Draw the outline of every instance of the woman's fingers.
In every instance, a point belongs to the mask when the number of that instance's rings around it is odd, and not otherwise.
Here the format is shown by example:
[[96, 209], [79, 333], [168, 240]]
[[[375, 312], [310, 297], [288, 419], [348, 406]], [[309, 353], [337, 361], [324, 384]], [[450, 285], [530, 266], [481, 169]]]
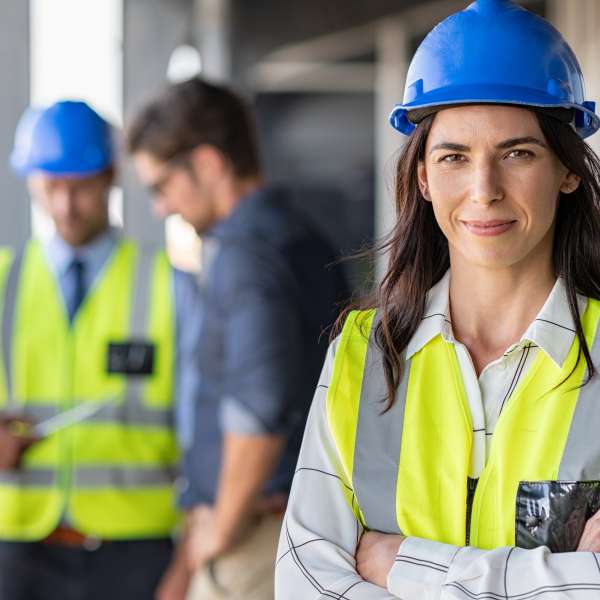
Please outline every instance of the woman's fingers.
[[576, 551], [600, 552], [600, 511], [599, 511], [587, 521], [583, 534], [578, 547]]

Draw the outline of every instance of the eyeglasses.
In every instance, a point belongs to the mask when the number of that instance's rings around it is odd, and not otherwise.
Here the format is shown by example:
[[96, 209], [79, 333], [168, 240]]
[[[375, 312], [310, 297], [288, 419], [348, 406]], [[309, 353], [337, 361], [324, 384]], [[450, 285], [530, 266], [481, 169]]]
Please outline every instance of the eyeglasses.
[[177, 169], [184, 167], [189, 168], [189, 159], [190, 151], [177, 155], [165, 163], [165, 172], [154, 181], [146, 186], [150, 193], [155, 196], [159, 196], [163, 194], [166, 187], [173, 176]]

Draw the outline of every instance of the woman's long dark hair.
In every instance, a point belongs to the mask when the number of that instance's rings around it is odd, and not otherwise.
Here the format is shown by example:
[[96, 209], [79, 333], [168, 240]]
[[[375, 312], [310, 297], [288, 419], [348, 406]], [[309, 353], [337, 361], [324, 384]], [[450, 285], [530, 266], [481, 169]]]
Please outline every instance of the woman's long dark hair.
[[[361, 308], [377, 308], [379, 318], [375, 327], [375, 340], [383, 355], [383, 363], [387, 387], [387, 411], [394, 403], [396, 390], [400, 382], [404, 363], [402, 355], [424, 316], [427, 293], [442, 277], [450, 266], [448, 243], [436, 221], [431, 204], [421, 195], [417, 180], [417, 164], [424, 159], [426, 141], [435, 115], [430, 115], [421, 121], [403, 149], [397, 163], [395, 194], [396, 206], [396, 222], [392, 231], [374, 250], [377, 255], [386, 255], [389, 260], [386, 274], [371, 298], [359, 304]], [[600, 160], [591, 148], [566, 124], [539, 111], [535, 111], [542, 131], [549, 146], [567, 169], [582, 179], [576, 192], [560, 196], [557, 213], [553, 252], [553, 259], [556, 275], [564, 278], [569, 307], [575, 326], [580, 349], [577, 363], [584, 356], [588, 371], [587, 382], [596, 371], [583, 333], [576, 294], [600, 299]]]

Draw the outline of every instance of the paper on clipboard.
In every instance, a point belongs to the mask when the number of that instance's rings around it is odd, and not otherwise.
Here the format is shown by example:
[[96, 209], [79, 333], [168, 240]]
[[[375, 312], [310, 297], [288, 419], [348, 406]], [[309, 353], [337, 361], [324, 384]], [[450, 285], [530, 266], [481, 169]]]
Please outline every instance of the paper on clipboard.
[[94, 402], [88, 402], [78, 405], [73, 408], [64, 411], [44, 421], [37, 423], [31, 427], [30, 432], [33, 435], [39, 437], [46, 437], [55, 432], [83, 421], [96, 414], [99, 410], [113, 402], [113, 399]]

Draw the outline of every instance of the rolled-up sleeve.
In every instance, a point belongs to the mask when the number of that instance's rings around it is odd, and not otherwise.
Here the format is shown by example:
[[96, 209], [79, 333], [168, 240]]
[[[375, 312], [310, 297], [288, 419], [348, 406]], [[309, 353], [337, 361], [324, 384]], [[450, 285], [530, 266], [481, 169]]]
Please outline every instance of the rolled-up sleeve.
[[[224, 327], [223, 354], [223, 393], [220, 416], [223, 431], [247, 435], [286, 434], [302, 416], [303, 407], [298, 396], [298, 383], [302, 375], [302, 323], [294, 282], [284, 263], [274, 255], [255, 247], [249, 248], [233, 245], [223, 251], [217, 266], [219, 270], [217, 290], [220, 296], [221, 319]], [[220, 298], [213, 298], [215, 304]]]

